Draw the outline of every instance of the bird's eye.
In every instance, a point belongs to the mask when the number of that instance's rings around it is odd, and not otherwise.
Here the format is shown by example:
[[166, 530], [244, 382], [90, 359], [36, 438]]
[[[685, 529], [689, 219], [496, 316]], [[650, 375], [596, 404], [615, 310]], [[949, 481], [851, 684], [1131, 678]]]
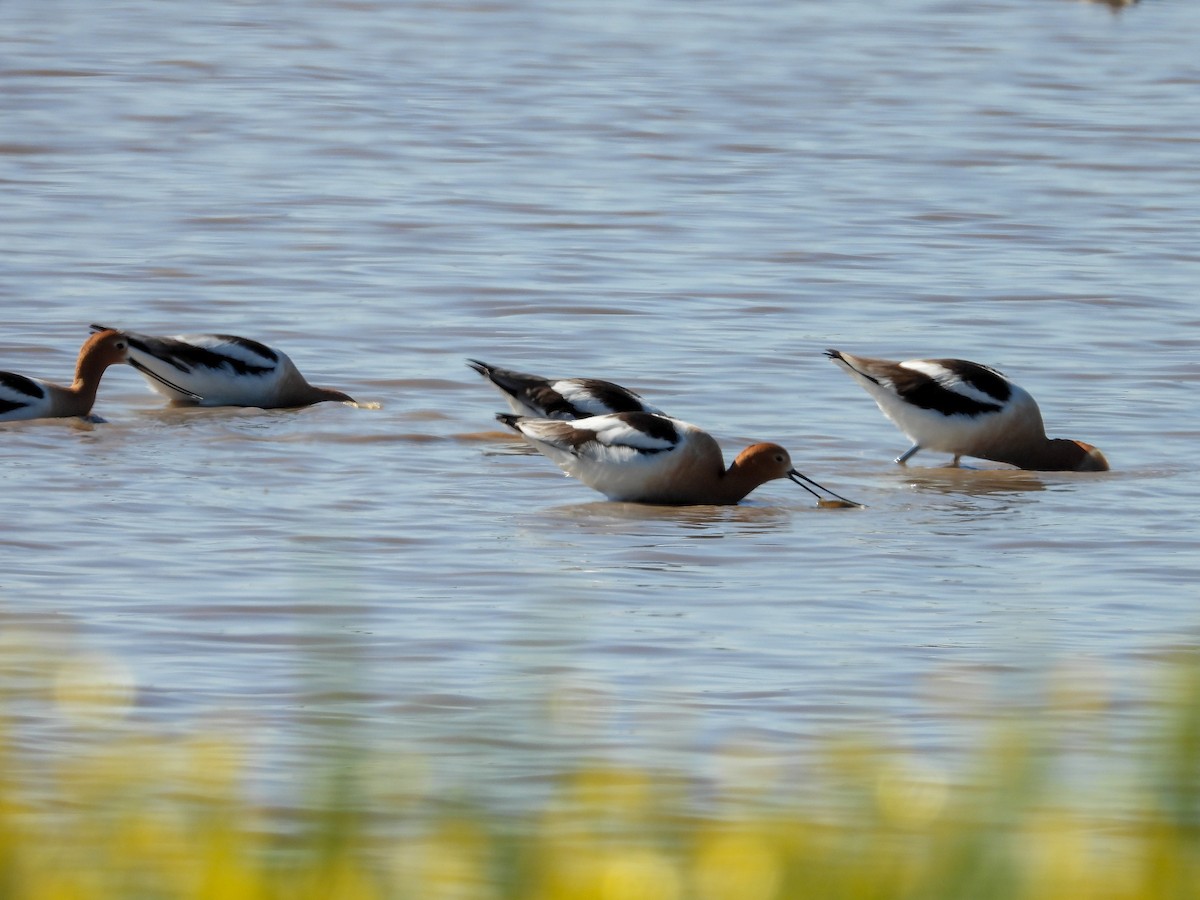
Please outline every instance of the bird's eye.
[[127, 345], [124, 341], [120, 341], [115, 344], [117, 350], [126, 350]]

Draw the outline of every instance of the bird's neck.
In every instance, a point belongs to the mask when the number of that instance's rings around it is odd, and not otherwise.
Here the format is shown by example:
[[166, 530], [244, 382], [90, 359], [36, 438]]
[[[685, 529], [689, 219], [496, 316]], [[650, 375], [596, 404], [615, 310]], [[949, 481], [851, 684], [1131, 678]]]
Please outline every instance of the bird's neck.
[[735, 459], [719, 480], [721, 502], [725, 504], [737, 504], [763, 483], [754, 471], [739, 464], [739, 461]]
[[83, 410], [82, 415], [88, 413], [95, 401], [101, 379], [109, 364], [105, 361], [93, 354], [82, 354], [77, 362], [74, 381], [66, 390], [70, 397], [70, 401]]
[[345, 401], [353, 402], [349, 396], [339, 391], [315, 386], [308, 383], [301, 373], [293, 367], [289, 366], [279, 384], [277, 404], [283, 407], [298, 407], [326, 401]]
[[1085, 451], [1073, 440], [1043, 438], [1042, 442], [1014, 450], [1010, 453], [994, 457], [999, 461], [1009, 463], [1023, 469], [1038, 471], [1070, 471], [1078, 468], [1086, 455]]

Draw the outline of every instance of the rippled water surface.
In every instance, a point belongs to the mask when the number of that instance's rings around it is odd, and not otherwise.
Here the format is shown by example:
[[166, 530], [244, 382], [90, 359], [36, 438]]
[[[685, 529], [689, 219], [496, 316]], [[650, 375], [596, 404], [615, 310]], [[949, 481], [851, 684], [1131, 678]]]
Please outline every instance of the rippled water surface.
[[[217, 331], [251, 336], [285, 349], [313, 382], [343, 389], [376, 409], [327, 404], [298, 411], [165, 409], [131, 368], [109, 371], [96, 410], [108, 423], [37, 422], [0, 425], [0, 684], [26, 750], [69, 753], [77, 741], [68, 702], [80, 685], [111, 695], [118, 729], [240, 735], [262, 784], [286, 791], [296, 767], [355, 745], [421, 764], [423, 789], [467, 784], [498, 803], [518, 805], [565, 768], [593, 759], [660, 767], [701, 783], [730, 777], [729, 759], [774, 772], [804, 762], [825, 737], [858, 728], [947, 759], [969, 747], [988, 714], [1039, 707], [1042, 686], [1063, 679], [1101, 694], [1118, 732], [1147, 718], [1165, 657], [1197, 640], [1197, 413], [1200, 256], [1200, 5], [1152, 0], [1121, 10], [1078, 2], [737, 3], [379, 2], [55, 3], [0, 4], [0, 368], [67, 381], [90, 321], [155, 333]], [[819, 510], [795, 485], [775, 481], [738, 508], [665, 509], [608, 503], [499, 431], [491, 416], [503, 403], [463, 362], [468, 356], [543, 374], [609, 377], [716, 434], [729, 454], [755, 438], [783, 442], [806, 474], [867, 504], [865, 511]], [[1101, 446], [1115, 470], [1102, 476], [945, 469], [939, 453], [892, 465], [907, 441], [821, 352], [826, 346], [885, 357], [960, 356], [998, 366], [1038, 397], [1050, 431]]]

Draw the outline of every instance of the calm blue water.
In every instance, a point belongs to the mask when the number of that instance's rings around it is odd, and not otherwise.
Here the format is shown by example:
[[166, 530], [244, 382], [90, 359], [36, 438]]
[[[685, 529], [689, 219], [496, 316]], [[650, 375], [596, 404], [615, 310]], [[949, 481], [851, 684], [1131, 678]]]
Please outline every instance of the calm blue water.
[[[1065, 683], [1103, 699], [1108, 735], [1139, 729], [1151, 715], [1167, 655], [1197, 643], [1197, 351], [1200, 209], [1200, 6], [1151, 0], [1122, 12], [1078, 2], [739, 3], [389, 2], [130, 3], [0, 4], [0, 368], [67, 380], [90, 321], [155, 333], [231, 331], [283, 347], [311, 379], [380, 409], [166, 411], [131, 369], [108, 373], [96, 408], [109, 424], [35, 423], [0, 427], [0, 681], [22, 750], [65, 755], [110, 733], [237, 735], [264, 794], [291, 804], [299, 767], [330, 763], [350, 744], [395, 761], [384, 793], [429, 796], [463, 786], [502, 805], [520, 805], [567, 767], [598, 760], [658, 767], [704, 784], [730, 779], [795, 773], [831, 735], [862, 728], [941, 763], [970, 751], [991, 715], [1046, 707], [1045, 686]], [[469, 356], [542, 374], [608, 377], [717, 435], [730, 454], [753, 439], [781, 441], [808, 475], [869, 505], [863, 512], [818, 511], [794, 485], [772, 483], [736, 509], [659, 510], [607, 503], [495, 429], [500, 400], [463, 362]], [[1038, 397], [1050, 432], [1101, 446], [1115, 470], [1101, 477], [944, 470], [936, 453], [893, 467], [907, 442], [820, 352], [828, 346], [892, 358], [957, 355], [998, 366]], [[69, 699], [81, 682], [109, 698], [84, 731]]]

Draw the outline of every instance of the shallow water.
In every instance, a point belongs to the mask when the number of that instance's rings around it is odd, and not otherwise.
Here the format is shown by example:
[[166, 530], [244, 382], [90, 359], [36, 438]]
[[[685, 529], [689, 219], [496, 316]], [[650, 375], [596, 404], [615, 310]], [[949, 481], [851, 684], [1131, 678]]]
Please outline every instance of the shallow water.
[[[1088, 3], [712, 4], [432, 3], [224, 2], [200, 6], [131, 2], [0, 5], [1, 368], [65, 380], [92, 320], [157, 334], [220, 330], [283, 347], [313, 382], [340, 388], [378, 409], [328, 404], [299, 411], [166, 410], [130, 368], [108, 373], [96, 409], [108, 422], [0, 425], [5, 516], [0, 524], [0, 681], [22, 750], [72, 754], [81, 740], [71, 700], [79, 684], [104, 693], [104, 729], [236, 736], [271, 802], [295, 803], [296, 770], [363, 746], [396, 763], [381, 798], [466, 785], [500, 806], [521, 806], [566, 767], [597, 760], [659, 767], [704, 785], [791, 773], [829, 737], [854, 728], [947, 761], [970, 748], [990, 715], [1045, 707], [1044, 685], [1063, 682], [1100, 696], [1107, 722], [1082, 748], [1145, 723], [1168, 655], [1197, 642], [1196, 418], [1200, 165], [1196, 4], [1150, 0], [1119, 13]], [[609, 377], [716, 434], [729, 453], [757, 438], [783, 442], [805, 473], [868, 507], [822, 511], [790, 483], [770, 483], [739, 508], [666, 509], [607, 503], [498, 430], [499, 397], [464, 365], [466, 356], [543, 374]], [[959, 356], [996, 365], [1037, 396], [1051, 433], [1096, 443], [1115, 469], [1099, 476], [945, 469], [938, 453], [893, 466], [907, 442], [820, 352], [830, 346], [881, 357]]]

